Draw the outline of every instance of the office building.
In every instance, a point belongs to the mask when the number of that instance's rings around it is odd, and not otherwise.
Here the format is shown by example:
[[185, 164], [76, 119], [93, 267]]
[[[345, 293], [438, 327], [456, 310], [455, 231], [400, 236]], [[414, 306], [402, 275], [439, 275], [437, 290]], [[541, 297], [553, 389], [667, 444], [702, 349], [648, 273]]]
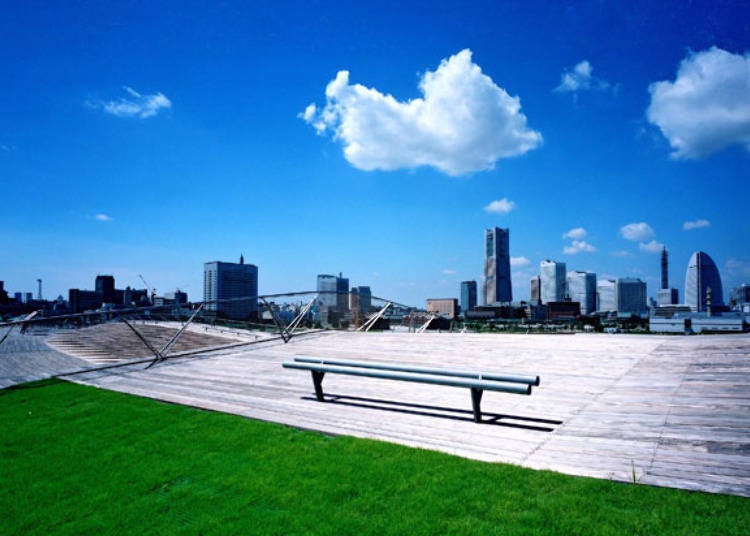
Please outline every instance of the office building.
[[538, 275], [530, 278], [530, 301], [535, 302], [539, 302], [541, 298], [541, 280]]
[[483, 293], [484, 305], [491, 305], [497, 303], [508, 303], [512, 301], [512, 294], [509, 247], [509, 229], [501, 229], [497, 227], [485, 230], [485, 257]]
[[556, 302], [561, 302], [565, 300], [567, 296], [566, 285], [566, 263], [545, 260], [540, 263], [540, 288], [541, 300], [543, 303]]
[[[372, 294], [369, 286], [359, 286], [351, 288], [349, 304], [349, 307], [352, 311], [357, 310], [361, 312], [368, 312], [372, 307]], [[355, 296], [357, 305], [354, 306]]]
[[460, 304], [461, 310], [465, 313], [474, 309], [477, 304], [477, 281], [461, 281], [460, 292], [461, 299]]
[[714, 262], [709, 255], [704, 252], [699, 251], [692, 254], [688, 264], [685, 280], [685, 288], [684, 295], [685, 303], [694, 311], [701, 312], [706, 311], [708, 290], [710, 288], [711, 305], [721, 307], [724, 305], [722, 284], [719, 272]]
[[598, 298], [597, 311], [602, 312], [613, 312], [617, 310], [616, 290], [617, 288], [615, 279], [606, 279], [597, 281], [597, 292]]
[[95, 282], [95, 291], [102, 297], [102, 303], [112, 304], [117, 303], [115, 296], [115, 280], [113, 275], [97, 275]]
[[596, 274], [582, 271], [572, 271], [567, 273], [567, 282], [569, 298], [574, 302], [580, 303], [580, 310], [581, 314], [586, 315], [593, 314], [596, 310], [596, 304], [597, 282]]
[[258, 318], [258, 266], [251, 264], [245, 264], [243, 255], [238, 263], [216, 261], [204, 263], [204, 299], [206, 312], [221, 318], [240, 320], [249, 320]]
[[616, 293], [615, 291], [617, 305], [616, 309], [618, 317], [628, 317], [635, 316], [644, 317], [647, 312], [646, 283], [636, 278], [621, 278], [616, 280]]
[[320, 273], [317, 277], [317, 291], [320, 293], [318, 299], [318, 306], [320, 310], [329, 310], [344, 313], [348, 311], [349, 291], [349, 282], [348, 278], [343, 278], [341, 272], [338, 276]]

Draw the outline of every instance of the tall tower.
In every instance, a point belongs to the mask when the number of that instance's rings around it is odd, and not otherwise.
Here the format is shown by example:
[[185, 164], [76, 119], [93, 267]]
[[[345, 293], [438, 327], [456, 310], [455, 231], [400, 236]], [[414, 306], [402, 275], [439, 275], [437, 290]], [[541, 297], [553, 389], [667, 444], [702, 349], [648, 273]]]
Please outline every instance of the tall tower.
[[668, 255], [667, 251], [665, 247], [663, 247], [661, 258], [661, 289], [669, 289], [668, 280]]
[[512, 296], [509, 247], [509, 229], [503, 229], [496, 227], [485, 231], [485, 257], [483, 293], [484, 304], [489, 305], [500, 302], [512, 302]]
[[563, 301], [567, 295], [566, 280], [566, 264], [549, 260], [540, 261], [540, 296], [542, 303], [556, 302]]

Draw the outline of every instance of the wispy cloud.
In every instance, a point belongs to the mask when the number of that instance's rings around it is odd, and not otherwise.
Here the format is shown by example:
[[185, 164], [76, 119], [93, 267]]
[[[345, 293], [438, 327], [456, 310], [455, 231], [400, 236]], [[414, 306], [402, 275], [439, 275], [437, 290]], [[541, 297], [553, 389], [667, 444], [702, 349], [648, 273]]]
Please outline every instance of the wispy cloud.
[[583, 60], [577, 64], [570, 70], [564, 70], [561, 76], [561, 82], [554, 90], [558, 92], [577, 92], [587, 90], [595, 90], [602, 91], [608, 89], [611, 85], [606, 81], [596, 77], [592, 74], [593, 69], [589, 61]]
[[565, 239], [580, 240], [587, 236], [587, 231], [582, 227], [578, 227], [571, 229], [565, 233], [561, 236]]
[[692, 221], [685, 221], [683, 224], [683, 230], [690, 230], [703, 228], [710, 227], [711, 223], [705, 219], [699, 219]]
[[499, 200], [495, 200], [491, 202], [486, 206], [484, 208], [485, 211], [490, 213], [503, 214], [509, 213], [511, 211], [515, 208], [515, 203], [507, 198], [503, 198]]
[[647, 243], [643, 242], [639, 243], [639, 249], [644, 252], [655, 254], [661, 252], [664, 247], [664, 244], [660, 243], [655, 240], [651, 240], [651, 241]]
[[443, 275], [455, 275], [456, 273], [456, 271], [452, 269], [443, 269], [442, 272]]
[[106, 214], [101, 213], [94, 215], [94, 219], [98, 221], [105, 222], [111, 221], [114, 219], [113, 218]]
[[620, 228], [620, 233], [623, 238], [632, 241], [645, 241], [654, 237], [654, 231], [647, 223], [643, 222], [633, 223], [625, 225]]
[[689, 54], [680, 64], [674, 81], [661, 81], [650, 84], [651, 102], [646, 112], [648, 120], [659, 128], [673, 149], [671, 156], [676, 159], [691, 159], [704, 157], [732, 145], [739, 145], [750, 151], [750, 52], [735, 54], [712, 46], [709, 50]]
[[609, 254], [614, 257], [618, 257], [622, 258], [623, 257], [627, 257], [631, 255], [631, 253], [627, 251], [623, 250], [620, 250], [612, 252]]
[[154, 116], [162, 110], [171, 108], [172, 103], [165, 95], [160, 92], [153, 94], [141, 94], [129, 87], [125, 86], [123, 88], [129, 97], [111, 101], [91, 100], [86, 101], [86, 105], [95, 109], [100, 109], [109, 114], [119, 117], [131, 118], [135, 117], [143, 119]]
[[518, 257], [511, 257], [510, 260], [510, 265], [516, 267], [524, 266], [530, 264], [530, 260], [524, 256], [520, 256]]
[[592, 245], [584, 241], [573, 240], [571, 244], [564, 247], [563, 252], [565, 254], [572, 255], [580, 253], [589, 252], [595, 252], [596, 248]]
[[734, 258], [729, 258], [725, 264], [726, 272], [730, 280], [736, 282], [736, 284], [743, 283], [750, 283], [750, 262], [741, 260]]
[[510, 95], [481, 70], [472, 60], [472, 51], [465, 49], [441, 62], [436, 71], [426, 71], [418, 84], [423, 97], [401, 102], [391, 95], [359, 84], [350, 84], [348, 71], [340, 71], [326, 88], [326, 104], [322, 109], [311, 103], [297, 116], [314, 127], [318, 134], [328, 133], [343, 144], [345, 158], [355, 167], [362, 170], [383, 170], [412, 169], [422, 166], [429, 166], [449, 175], [456, 176], [493, 169], [497, 160], [524, 154], [542, 144], [542, 134], [527, 127], [527, 118], [521, 111], [520, 99]]

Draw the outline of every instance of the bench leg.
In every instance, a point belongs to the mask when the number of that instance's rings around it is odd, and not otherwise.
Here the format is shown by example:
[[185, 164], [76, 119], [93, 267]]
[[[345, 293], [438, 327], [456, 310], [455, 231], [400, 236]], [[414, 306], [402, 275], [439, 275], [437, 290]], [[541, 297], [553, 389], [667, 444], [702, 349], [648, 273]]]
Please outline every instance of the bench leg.
[[312, 370], [311, 372], [315, 390], [316, 397], [318, 401], [324, 401], [324, 396], [322, 387], [322, 383], [325, 373], [323, 372]]
[[480, 423], [482, 419], [481, 408], [480, 406], [483, 393], [483, 389], [471, 388], [472, 405], [474, 417], [475, 422]]

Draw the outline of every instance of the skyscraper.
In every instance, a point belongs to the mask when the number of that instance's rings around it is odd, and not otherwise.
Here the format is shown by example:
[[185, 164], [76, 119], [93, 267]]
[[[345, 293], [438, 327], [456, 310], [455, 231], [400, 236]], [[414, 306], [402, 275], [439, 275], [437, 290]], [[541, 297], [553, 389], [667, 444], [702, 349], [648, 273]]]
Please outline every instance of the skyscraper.
[[593, 313], [596, 309], [596, 304], [597, 282], [596, 274], [582, 271], [570, 271], [567, 275], [568, 294], [572, 301], [580, 303], [580, 309], [582, 314], [587, 315]]
[[712, 306], [724, 306], [722, 284], [719, 272], [714, 262], [708, 254], [699, 251], [692, 254], [688, 264], [685, 280], [685, 302], [694, 311], [702, 312], [706, 310], [706, 304], [707, 290], [711, 288], [711, 302]]
[[477, 285], [476, 281], [462, 281], [460, 288], [461, 303], [459, 303], [464, 314], [469, 311], [473, 310], [477, 304]]
[[540, 262], [541, 303], [558, 302], [563, 301], [567, 295], [566, 282], [566, 263], [545, 260]]
[[534, 276], [530, 279], [530, 300], [533, 302], [538, 302], [541, 298], [541, 280], [538, 275]]
[[616, 288], [616, 281], [612, 279], [606, 279], [597, 281], [597, 289], [598, 301], [597, 310], [602, 312], [615, 311], [617, 310]]
[[661, 258], [661, 287], [658, 291], [657, 296], [657, 304], [660, 306], [665, 306], [677, 304], [679, 299], [677, 289], [669, 288], [668, 279], [668, 254], [666, 248], [663, 247]]
[[217, 261], [204, 263], [204, 295], [205, 309], [208, 313], [225, 318], [239, 320], [247, 320], [256, 317], [258, 312], [258, 266], [251, 264], [245, 264], [242, 255], [239, 263], [233, 263]]
[[503, 229], [496, 227], [485, 231], [485, 259], [483, 293], [484, 303], [488, 305], [495, 303], [512, 302], [512, 296], [509, 247], [509, 229]]
[[318, 299], [318, 306], [322, 309], [336, 311], [343, 313], [348, 310], [349, 290], [349, 278], [343, 278], [341, 272], [338, 277], [334, 275], [324, 274], [317, 275], [317, 290], [321, 293]]
[[647, 310], [646, 287], [646, 283], [636, 278], [621, 278], [616, 280], [616, 290], [617, 312], [618, 316], [627, 317], [634, 316], [645, 316]]

